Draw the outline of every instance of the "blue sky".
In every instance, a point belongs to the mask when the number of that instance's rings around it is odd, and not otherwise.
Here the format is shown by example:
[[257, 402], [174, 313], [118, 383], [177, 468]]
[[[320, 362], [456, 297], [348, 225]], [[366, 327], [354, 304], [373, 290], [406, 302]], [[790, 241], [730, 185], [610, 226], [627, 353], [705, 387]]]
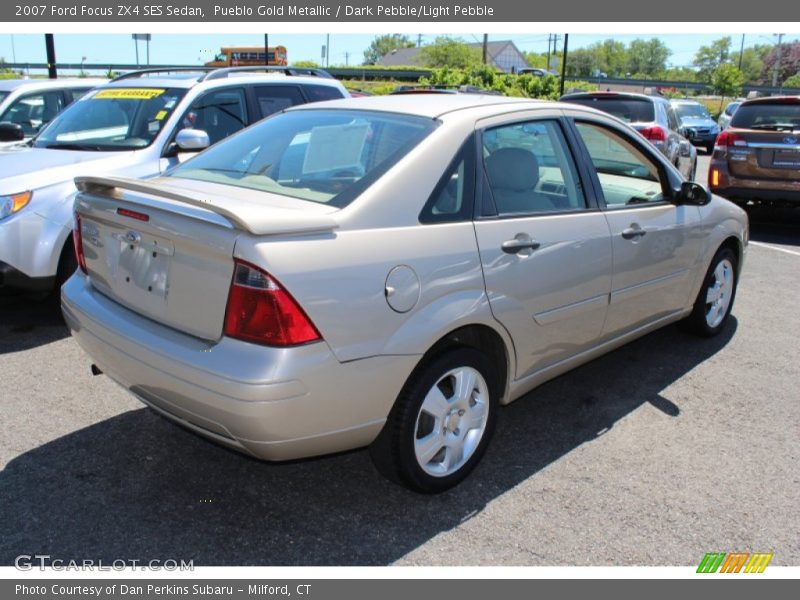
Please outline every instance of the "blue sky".
[[[222, 45], [263, 45], [263, 34], [153, 34], [150, 50], [151, 64], [176, 64], [198, 65], [208, 60]], [[55, 34], [57, 61], [80, 63], [83, 56], [87, 63], [135, 63], [135, 44], [129, 34]], [[673, 51], [669, 61], [674, 66], [690, 65], [693, 57], [699, 47], [723, 36], [723, 34], [611, 35], [570, 34], [570, 48], [583, 47], [610, 37], [626, 43], [634, 39], [658, 37]], [[45, 62], [44, 34], [0, 34], [0, 56], [10, 63], [15, 56], [17, 62]], [[282, 44], [287, 47], [290, 62], [300, 60], [320, 60], [321, 48], [325, 41], [325, 34], [270, 34], [270, 45]], [[331, 38], [331, 65], [360, 64], [363, 60], [363, 52], [375, 36], [362, 34], [333, 34]], [[489, 40], [512, 39], [521, 50], [544, 52], [547, 48], [547, 34], [490, 34]], [[772, 35], [750, 34], [745, 37], [745, 46], [774, 41]], [[466, 34], [456, 34], [467, 41], [481, 41], [482, 33]], [[140, 64], [145, 62], [145, 43], [139, 43]], [[742, 33], [732, 33], [734, 47], [738, 48]], [[423, 44], [433, 40], [435, 35], [423, 35]], [[799, 36], [788, 33], [784, 39], [791, 40]]]

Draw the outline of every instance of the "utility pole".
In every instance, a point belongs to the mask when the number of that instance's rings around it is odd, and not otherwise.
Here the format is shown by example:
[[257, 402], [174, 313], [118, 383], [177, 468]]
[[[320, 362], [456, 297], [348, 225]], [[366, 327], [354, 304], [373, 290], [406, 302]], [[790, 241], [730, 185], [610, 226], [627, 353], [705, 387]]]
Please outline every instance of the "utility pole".
[[326, 34], [326, 69], [329, 65], [329, 60], [331, 52], [330, 51], [330, 34]]
[[48, 75], [50, 79], [56, 79], [57, 77], [55, 48], [54, 41], [54, 34], [45, 34], [46, 51], [48, 68]]
[[568, 34], [565, 34], [564, 38], [564, 42], [562, 58], [562, 68], [560, 88], [560, 96], [564, 96], [565, 81], [567, 60], [568, 46]]
[[745, 34], [742, 34], [741, 44], [740, 49], [740, 53], [738, 67], [740, 71], [742, 69], [743, 59], [743, 54], [745, 39]]
[[265, 58], [265, 65], [269, 65], [269, 46], [268, 35], [266, 32], [264, 35]]
[[487, 64], [488, 52], [488, 34], [485, 33], [483, 36], [482, 55], [483, 64], [485, 65]]
[[347, 51], [346, 53], [345, 51], [346, 66], [349, 66], [349, 51]]
[[418, 34], [417, 44], [417, 48], [420, 48], [421, 46], [422, 38], [422, 34]]
[[545, 70], [549, 70], [551, 52], [551, 48], [552, 34], [548, 34], [548, 42], [547, 57], [546, 61]]
[[150, 38], [149, 35], [146, 41], [146, 58], [147, 64], [149, 67], [150, 63], [150, 54], [149, 50], [150, 46]]
[[136, 61], [137, 69], [139, 66], [139, 61], [138, 44], [138, 40], [135, 35], [133, 36], [135, 47]]
[[[777, 87], [779, 85], [778, 80], [781, 67], [782, 55], [782, 49], [781, 44], [784, 33], [777, 34], [778, 38], [778, 42], [776, 48], [776, 61], [773, 72], [772, 85], [773, 87]], [[779, 92], [782, 91], [782, 82], [781, 80]]]

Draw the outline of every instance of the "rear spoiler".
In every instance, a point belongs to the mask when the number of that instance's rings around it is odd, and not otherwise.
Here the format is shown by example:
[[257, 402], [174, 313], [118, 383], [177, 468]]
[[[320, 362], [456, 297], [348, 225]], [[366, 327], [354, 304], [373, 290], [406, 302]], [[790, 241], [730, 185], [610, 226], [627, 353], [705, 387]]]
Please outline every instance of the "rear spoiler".
[[327, 214], [316, 214], [286, 209], [276, 209], [264, 210], [260, 207], [238, 202], [228, 203], [237, 206], [226, 207], [201, 197], [169, 189], [162, 184], [155, 184], [145, 180], [117, 177], [82, 176], [75, 178], [75, 185], [80, 192], [115, 198], [127, 191], [145, 194], [186, 204], [204, 209], [224, 217], [236, 229], [256, 235], [265, 235], [287, 233], [308, 233], [329, 231], [338, 227], [337, 221]]

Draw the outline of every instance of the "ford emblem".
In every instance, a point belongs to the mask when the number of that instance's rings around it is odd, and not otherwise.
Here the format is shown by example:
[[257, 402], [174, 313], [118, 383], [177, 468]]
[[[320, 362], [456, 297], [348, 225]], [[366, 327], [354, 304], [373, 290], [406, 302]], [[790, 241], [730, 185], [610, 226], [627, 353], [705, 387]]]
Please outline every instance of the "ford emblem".
[[128, 231], [125, 235], [125, 239], [128, 243], [133, 244], [138, 244], [141, 240], [141, 235], [134, 231]]

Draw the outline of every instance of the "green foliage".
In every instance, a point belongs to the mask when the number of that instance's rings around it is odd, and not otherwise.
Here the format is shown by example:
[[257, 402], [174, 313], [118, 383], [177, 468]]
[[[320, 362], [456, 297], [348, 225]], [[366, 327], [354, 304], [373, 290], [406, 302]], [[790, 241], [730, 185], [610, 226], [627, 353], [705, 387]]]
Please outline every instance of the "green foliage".
[[364, 64], [375, 64], [380, 58], [394, 50], [414, 47], [415, 45], [408, 35], [396, 34], [388, 34], [375, 37], [368, 47], [364, 52]]
[[[555, 100], [559, 98], [560, 82], [558, 77], [551, 75], [540, 77], [529, 74], [517, 75], [500, 72], [491, 67], [483, 65], [479, 65], [466, 69], [457, 69], [449, 67], [434, 69], [429, 77], [425, 77], [420, 80], [421, 85], [432, 85], [458, 87], [464, 85], [475, 86], [486, 90], [497, 91], [505, 95], [509, 96]], [[567, 90], [596, 90], [598, 86], [585, 82], [569, 81]]]
[[297, 61], [292, 63], [291, 66], [297, 67], [308, 68], [320, 68], [321, 66], [320, 64], [314, 61], [308, 60]]
[[716, 40], [709, 46], [701, 46], [695, 55], [693, 63], [698, 69], [697, 76], [699, 82], [712, 83], [714, 74], [719, 67], [725, 64], [730, 64], [732, 59], [731, 55], [732, 37], [725, 37]]
[[800, 89], [800, 72], [786, 79], [783, 84], [785, 88], [796, 88]]
[[649, 78], [656, 78], [662, 74], [666, 69], [667, 60], [671, 54], [671, 50], [658, 38], [651, 38], [650, 40], [636, 39], [631, 42], [627, 52], [627, 72], [640, 73], [645, 75]]
[[716, 69], [712, 75], [711, 82], [714, 87], [716, 92], [721, 95], [720, 110], [725, 97], [737, 96], [741, 94], [742, 86], [744, 82], [744, 77], [741, 70], [737, 67], [731, 64], [722, 64]]
[[627, 46], [623, 43], [611, 39], [596, 43], [584, 48], [575, 49], [568, 54], [567, 74], [571, 76], [588, 77], [594, 77], [597, 72], [605, 73], [610, 77], [624, 77], [628, 74], [638, 74], [645, 78], [654, 78], [666, 71], [666, 64], [671, 52], [663, 42], [655, 37], [649, 40], [635, 39]]
[[[764, 60], [771, 50], [773, 46], [765, 44], [758, 44], [754, 46], [745, 48], [741, 54], [741, 69], [744, 75], [746, 82], [755, 83], [764, 83]], [[738, 65], [738, 58], [735, 58]]]
[[420, 58], [423, 65], [433, 68], [441, 68], [446, 67], [462, 69], [481, 64], [482, 60], [481, 52], [476, 48], [470, 46], [460, 38], [437, 37], [434, 43], [422, 47], [420, 51]]

